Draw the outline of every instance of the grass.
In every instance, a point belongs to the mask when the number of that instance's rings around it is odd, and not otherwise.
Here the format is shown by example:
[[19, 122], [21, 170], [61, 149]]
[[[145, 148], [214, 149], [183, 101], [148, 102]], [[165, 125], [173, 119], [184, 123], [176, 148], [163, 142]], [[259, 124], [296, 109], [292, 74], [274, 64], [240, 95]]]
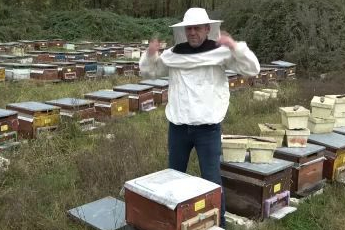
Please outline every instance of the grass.
[[[0, 175], [0, 229], [40, 229], [66, 229], [79, 230], [86, 228], [82, 225], [71, 220], [66, 214], [67, 210], [109, 195], [121, 199], [120, 191], [125, 181], [137, 177], [166, 168], [167, 164], [167, 132], [168, 124], [164, 112], [164, 108], [160, 107], [156, 110], [120, 120], [110, 120], [103, 128], [87, 133], [83, 132], [73, 123], [63, 123], [57, 132], [50, 138], [41, 137], [40, 139], [27, 141], [16, 150], [3, 154], [11, 160], [10, 170]], [[256, 123], [269, 122], [281, 122], [277, 107], [298, 104], [308, 107], [312, 95], [317, 92], [324, 94], [333, 94], [344, 93], [338, 82], [329, 80], [329, 82], [311, 82], [307, 81], [289, 82], [279, 85], [280, 92], [278, 99], [265, 102], [256, 102], [251, 99], [253, 88], [232, 94], [230, 107], [222, 126], [223, 134], [241, 134], [256, 135], [260, 134]], [[293, 229], [300, 230], [331, 229], [343, 229], [345, 206], [345, 190], [343, 185], [331, 184], [326, 187], [324, 194], [314, 197], [298, 207], [298, 211], [279, 221], [268, 221], [258, 224], [255, 229], [262, 230], [267, 229], [278, 230]], [[137, 77], [115, 77], [96, 81], [84, 81], [71, 83], [47, 84], [32, 82], [6, 82], [0, 84], [1, 99], [0, 108], [4, 108], [7, 103], [33, 100], [42, 101], [67, 97], [81, 97], [85, 93], [101, 89], [111, 89], [113, 85], [139, 81]], [[198, 164], [196, 154], [192, 154], [188, 172], [194, 175], [199, 175]], [[230, 225], [227, 229], [240, 229]]]

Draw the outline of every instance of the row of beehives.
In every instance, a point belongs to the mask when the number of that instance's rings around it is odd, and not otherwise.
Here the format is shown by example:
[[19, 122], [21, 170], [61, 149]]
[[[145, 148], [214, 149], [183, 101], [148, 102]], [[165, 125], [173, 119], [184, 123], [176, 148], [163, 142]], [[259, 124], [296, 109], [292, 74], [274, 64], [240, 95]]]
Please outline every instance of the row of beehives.
[[[74, 42], [68, 42], [62, 39], [55, 39], [51, 40], [19, 40], [18, 42], [14, 42], [0, 43], [0, 54], [10, 54], [18, 56], [22, 56], [26, 53], [30, 51], [45, 51], [49, 49], [54, 49], [77, 50], [91, 50], [101, 48], [97, 51], [103, 51], [104, 48], [110, 51], [116, 51], [121, 50], [125, 47], [129, 47], [141, 50], [148, 46], [148, 40], [143, 40], [140, 42], [132, 42], [128, 43], [114, 42], [92, 42], [88, 41]], [[162, 41], [160, 43], [160, 48], [163, 49], [167, 46], [166, 42]]]
[[0, 63], [0, 81], [11, 80], [21, 80], [30, 79], [48, 82], [68, 81], [82, 79], [94, 79], [105, 76], [122, 75], [139, 75], [139, 66], [137, 61], [116, 60], [109, 62], [98, 62], [94, 60], [72, 60], [74, 61], [55, 62], [40, 64], [30, 64], [8, 63]]
[[0, 109], [0, 150], [8, 148], [18, 144], [18, 134], [24, 138], [36, 138], [42, 131], [53, 130], [57, 128], [60, 121], [60, 117], [66, 119], [76, 119], [83, 130], [95, 129], [95, 121], [101, 121], [112, 118], [118, 118], [125, 117], [140, 111], [149, 111], [156, 108], [156, 106], [167, 103], [168, 97], [168, 81], [160, 79], [154, 80], [144, 80], [137, 84], [130, 84], [115, 86], [113, 90], [103, 90], [85, 94], [85, 99], [75, 98], [65, 98], [43, 102], [28, 102], [12, 103], [7, 105], [6, 110]]
[[272, 61], [271, 64], [260, 64], [260, 73], [255, 76], [242, 76], [231, 70], [226, 70], [225, 73], [229, 80], [229, 87], [231, 91], [235, 91], [241, 89], [247, 88], [253, 86], [260, 86], [274, 84], [277, 82], [287, 80], [291, 80], [295, 79], [296, 75], [296, 64], [280, 60], [276, 61]]
[[[282, 124], [259, 124], [260, 131], [260, 137], [232, 135], [224, 135], [222, 139], [223, 161], [221, 165], [222, 180], [226, 199], [226, 210], [238, 215], [256, 219], [261, 219], [272, 216], [277, 219], [276, 211], [282, 213], [291, 211], [289, 205], [290, 195], [299, 198], [310, 195], [322, 188], [327, 180], [345, 183], [345, 95], [327, 95], [323, 97], [314, 97], [311, 102], [311, 112], [301, 106], [285, 107], [280, 108]], [[286, 142], [286, 147], [282, 145], [285, 136]]]

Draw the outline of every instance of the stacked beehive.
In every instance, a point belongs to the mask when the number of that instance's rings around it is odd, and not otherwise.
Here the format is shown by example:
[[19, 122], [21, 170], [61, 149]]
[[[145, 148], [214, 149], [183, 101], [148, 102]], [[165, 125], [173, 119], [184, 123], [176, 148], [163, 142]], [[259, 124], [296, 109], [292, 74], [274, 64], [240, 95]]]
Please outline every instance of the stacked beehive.
[[310, 129], [311, 133], [329, 133], [333, 131], [335, 120], [332, 114], [335, 102], [335, 100], [331, 98], [325, 97], [314, 96], [311, 102], [311, 109], [312, 111], [309, 118], [308, 123], [308, 128]]
[[334, 127], [338, 128], [339, 127], [345, 127], [345, 95], [327, 95], [324, 97], [329, 98], [331, 98], [335, 100], [335, 103], [332, 112], [333, 117], [334, 115], [335, 121]]
[[254, 91], [253, 94], [253, 99], [256, 100], [261, 100], [259, 101], [268, 100], [270, 98], [277, 98], [277, 96], [278, 90], [276, 89], [263, 89], [260, 91]]

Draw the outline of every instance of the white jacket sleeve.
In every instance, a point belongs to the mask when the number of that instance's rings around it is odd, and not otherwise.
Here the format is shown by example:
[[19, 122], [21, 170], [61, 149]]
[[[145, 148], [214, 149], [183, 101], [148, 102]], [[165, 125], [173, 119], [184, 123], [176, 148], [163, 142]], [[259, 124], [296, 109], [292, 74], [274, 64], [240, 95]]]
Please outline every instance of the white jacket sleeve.
[[236, 48], [232, 51], [231, 52], [230, 58], [226, 59], [225, 62], [225, 67], [234, 71], [242, 75], [249, 76], [253, 76], [257, 75], [260, 71], [260, 65], [258, 60], [254, 53], [250, 50], [245, 42], [237, 42], [237, 44]]
[[141, 74], [142, 77], [147, 78], [153, 78], [164, 77], [168, 75], [168, 68], [163, 62], [159, 55], [157, 54], [150, 57], [148, 55], [146, 51], [141, 57], [139, 62], [139, 66]]

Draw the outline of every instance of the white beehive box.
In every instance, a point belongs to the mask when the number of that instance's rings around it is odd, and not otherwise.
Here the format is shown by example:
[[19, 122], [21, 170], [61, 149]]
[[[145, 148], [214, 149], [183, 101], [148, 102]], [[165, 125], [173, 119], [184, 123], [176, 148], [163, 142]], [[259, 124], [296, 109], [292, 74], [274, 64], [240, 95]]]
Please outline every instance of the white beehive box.
[[125, 47], [124, 50], [124, 57], [127, 58], [131, 59], [140, 58], [140, 49], [132, 47]]
[[296, 106], [292, 107], [281, 107], [280, 106], [279, 111], [281, 114], [282, 124], [288, 129], [303, 129], [307, 128], [309, 115], [310, 115], [310, 111], [307, 109], [301, 106]]
[[306, 128], [307, 129], [295, 130], [291, 130], [287, 129], [286, 132], [286, 141], [287, 147], [306, 147], [308, 138], [310, 135], [310, 130]]
[[249, 140], [249, 146], [248, 146], [250, 154], [250, 159], [251, 163], [271, 163], [273, 160], [273, 156], [274, 152], [277, 147], [277, 144], [274, 139], [270, 139], [266, 138], [268, 140], [273, 142], [269, 142], [257, 140]]
[[285, 134], [285, 127], [281, 124], [258, 124], [260, 131], [260, 136], [262, 137], [273, 138], [275, 139], [277, 143], [277, 147], [282, 147], [283, 142]]
[[344, 127], [345, 125], [345, 117], [337, 117], [336, 116], [335, 121], [334, 127]]
[[334, 99], [335, 101], [335, 102], [332, 115], [337, 118], [338, 117], [345, 117], [345, 101], [345, 95], [326, 95], [325, 97], [328, 98]]
[[335, 120], [334, 117], [330, 117], [325, 119], [319, 118], [317, 118], [310, 116], [308, 122], [308, 129], [309, 129], [311, 133], [328, 133], [332, 132], [335, 124]]
[[144, 44], [149, 44], [149, 40], [142, 40], [141, 43]]
[[278, 90], [276, 89], [262, 89], [262, 92], [269, 93], [270, 94], [270, 98], [277, 98], [277, 96]]
[[332, 114], [333, 109], [335, 101], [336, 100], [326, 97], [324, 97], [314, 96], [311, 102], [311, 114], [313, 117], [320, 118], [325, 118], [323, 119], [330, 117]]
[[0, 171], [4, 171], [8, 170], [8, 168], [10, 164], [10, 160], [6, 159], [7, 158], [0, 157]]
[[246, 152], [248, 145], [248, 140], [244, 138], [242, 139], [222, 139], [222, 146], [223, 158], [224, 162], [244, 162], [245, 160]]
[[254, 91], [253, 94], [253, 99], [256, 100], [262, 101], [267, 100], [270, 98], [270, 93], [267, 93], [259, 91]]

